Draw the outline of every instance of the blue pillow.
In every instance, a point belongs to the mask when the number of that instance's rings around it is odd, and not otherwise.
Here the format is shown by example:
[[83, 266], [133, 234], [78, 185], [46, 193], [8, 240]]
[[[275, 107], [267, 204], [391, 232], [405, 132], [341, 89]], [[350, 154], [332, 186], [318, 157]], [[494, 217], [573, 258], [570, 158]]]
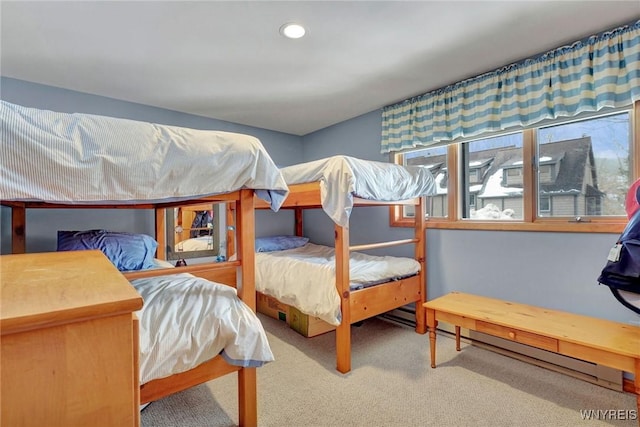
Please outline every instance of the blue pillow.
[[305, 237], [297, 236], [280, 235], [282, 236], [275, 236], [256, 238], [255, 243], [255, 252], [266, 252], [283, 250], [297, 248], [303, 246], [309, 242], [309, 238]]
[[158, 243], [151, 237], [147, 235], [122, 232], [113, 232], [105, 230], [90, 230], [86, 231], [58, 231], [57, 246], [57, 251], [89, 250], [94, 249], [101, 250], [120, 271], [127, 271], [147, 269], [155, 267], [154, 258]]

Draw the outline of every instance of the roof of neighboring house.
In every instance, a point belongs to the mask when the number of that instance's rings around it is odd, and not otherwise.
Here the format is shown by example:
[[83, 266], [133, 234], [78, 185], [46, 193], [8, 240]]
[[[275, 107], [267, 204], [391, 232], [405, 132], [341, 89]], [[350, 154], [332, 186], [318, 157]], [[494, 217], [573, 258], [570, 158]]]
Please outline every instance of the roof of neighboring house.
[[[582, 192], [587, 170], [586, 164], [594, 165], [594, 160], [590, 136], [555, 142], [540, 144], [539, 149], [540, 164], [549, 164], [556, 163], [560, 166], [553, 182], [539, 183], [541, 192], [549, 194], [558, 193], [571, 193]], [[522, 184], [504, 185], [502, 173], [504, 169], [509, 168], [522, 167], [522, 149], [515, 147], [503, 147], [479, 151], [469, 152], [469, 164], [473, 167], [481, 167], [491, 163], [482, 178], [483, 184], [477, 193], [479, 197], [497, 197], [520, 196], [522, 192]], [[428, 156], [420, 156], [409, 159], [407, 163], [413, 165], [429, 165], [431, 170], [435, 177], [446, 170], [446, 155]], [[597, 176], [593, 166], [590, 170], [593, 185], [587, 190], [591, 194], [602, 194], [597, 188]], [[436, 179], [442, 190], [446, 190], [446, 179]]]
[[[540, 183], [541, 192], [551, 193], [572, 192], [582, 192], [585, 179], [585, 174], [587, 170], [586, 165], [594, 166], [594, 160], [590, 137], [584, 137], [576, 139], [568, 140], [552, 143], [540, 144], [540, 157], [550, 157], [553, 159], [558, 159], [560, 166], [555, 180], [548, 183]], [[590, 167], [592, 181], [597, 188], [596, 172], [594, 167]]]

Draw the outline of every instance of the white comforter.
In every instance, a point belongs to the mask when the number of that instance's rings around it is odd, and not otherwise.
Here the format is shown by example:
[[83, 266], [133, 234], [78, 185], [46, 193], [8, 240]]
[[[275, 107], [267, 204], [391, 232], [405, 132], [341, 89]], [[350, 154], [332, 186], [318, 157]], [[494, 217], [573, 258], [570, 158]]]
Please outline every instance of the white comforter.
[[[341, 321], [340, 300], [335, 283], [335, 249], [330, 247], [309, 243], [299, 248], [280, 251], [256, 253], [256, 290], [273, 297], [284, 303], [295, 307], [302, 312], [319, 318], [333, 325], [339, 325]], [[358, 288], [365, 284], [374, 283], [388, 279], [402, 277], [418, 273], [421, 265], [413, 258], [385, 256], [374, 256], [352, 251], [350, 257], [350, 280], [351, 288]]]
[[278, 210], [288, 191], [280, 172], [258, 139], [248, 135], [227, 132], [191, 129], [88, 114], [69, 114], [23, 107], [0, 100], [0, 126], [3, 130], [1, 143], [2, 157], [2, 178], [0, 188], [3, 200], [42, 201], [57, 203], [96, 204], [115, 203], [124, 204], [178, 201], [231, 192], [243, 188], [257, 189], [258, 195], [269, 202], [273, 210]]
[[213, 246], [213, 236], [206, 235], [208, 236], [201, 236], [187, 239], [177, 243], [174, 248], [176, 252], [184, 251], [186, 252], [191, 251], [210, 250], [214, 249]]
[[431, 173], [427, 168], [419, 166], [402, 166], [396, 164], [363, 160], [347, 156], [335, 156], [327, 158], [286, 167], [281, 169], [283, 176], [288, 185], [320, 181], [321, 201], [324, 210], [337, 225], [348, 226], [349, 217], [352, 209], [354, 196], [365, 199], [383, 201], [396, 201], [434, 194], [436, 188], [434, 179]]
[[184, 273], [136, 280], [131, 282], [144, 300], [143, 308], [137, 313], [140, 323], [140, 384], [186, 371], [220, 354], [231, 364], [248, 367], [257, 367], [274, 360], [265, 332], [259, 319], [251, 309], [238, 298], [235, 288], [212, 282]]

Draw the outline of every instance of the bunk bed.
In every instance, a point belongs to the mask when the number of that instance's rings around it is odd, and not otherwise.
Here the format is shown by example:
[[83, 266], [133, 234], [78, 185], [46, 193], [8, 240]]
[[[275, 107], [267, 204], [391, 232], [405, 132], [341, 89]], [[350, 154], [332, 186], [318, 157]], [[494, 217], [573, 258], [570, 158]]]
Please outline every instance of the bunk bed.
[[[227, 340], [210, 337], [211, 343], [201, 333], [190, 345], [201, 344], [195, 355], [152, 354], [144, 361], [145, 348], [140, 348], [140, 365], [132, 367], [140, 376], [139, 404], [143, 404], [224, 375], [237, 372], [240, 425], [257, 425], [257, 407], [256, 368], [274, 359], [255, 310], [256, 306], [254, 263], [254, 196], [259, 196], [272, 210], [278, 210], [288, 191], [282, 176], [258, 139], [247, 135], [224, 132], [191, 129], [85, 114], [71, 114], [35, 109], [0, 101], [0, 123], [3, 129], [2, 150], [3, 179], [0, 184], [1, 204], [11, 208], [11, 253], [26, 253], [26, 210], [60, 208], [150, 209], [155, 212], [157, 250], [152, 268], [135, 271], [121, 271], [141, 293], [148, 292], [139, 314], [140, 345], [155, 339], [160, 330], [143, 331], [146, 323], [151, 329], [162, 323], [161, 319], [146, 319], [149, 312], [169, 312], [165, 305], [177, 295], [172, 283], [180, 280], [183, 292], [198, 292], [189, 298], [210, 299], [199, 303], [208, 311], [214, 309], [212, 299], [228, 299], [239, 313], [225, 333]], [[213, 203], [233, 203], [236, 207], [236, 260], [165, 269], [171, 265], [163, 261], [167, 251], [165, 233], [166, 208]], [[160, 288], [172, 288], [173, 296], [162, 298]], [[175, 317], [187, 316], [187, 309], [171, 313]], [[201, 319], [192, 320], [190, 325], [197, 328]], [[246, 353], [239, 347], [254, 348]], [[208, 296], [213, 288], [215, 295]]]
[[[301, 307], [295, 307], [304, 313], [319, 317], [336, 327], [336, 367], [339, 372], [346, 373], [351, 370], [351, 325], [371, 317], [414, 303], [417, 333], [426, 333], [426, 316], [422, 305], [426, 300], [425, 275], [426, 270], [424, 234], [425, 206], [424, 196], [432, 194], [435, 190], [434, 178], [426, 167], [406, 167], [394, 164], [362, 160], [347, 156], [334, 156], [281, 169], [290, 191], [281, 208], [295, 210], [295, 235], [303, 236], [303, 210], [308, 209], [322, 209], [334, 222], [335, 246], [329, 249], [306, 243], [302, 248], [262, 254], [257, 254], [256, 281], [257, 290], [286, 304], [291, 304], [304, 297], [302, 293], [319, 293], [309, 287], [295, 291], [278, 288], [283, 281], [296, 282], [290, 275], [296, 274], [296, 268], [309, 269], [298, 274], [312, 278], [326, 276], [326, 267], [307, 264], [298, 250], [311, 250], [309, 258], [330, 260], [334, 265], [330, 273], [334, 289], [323, 295], [335, 302], [337, 313], [332, 319], [331, 312], [313, 312]], [[350, 245], [349, 222], [352, 209], [361, 206], [391, 206], [393, 210], [403, 206], [413, 206], [416, 218], [413, 238], [407, 239], [358, 245]], [[414, 244], [414, 262], [418, 265], [417, 272], [408, 274], [394, 273], [372, 279], [374, 283], [355, 283], [350, 276], [367, 276], [355, 270], [372, 263], [386, 262], [392, 266], [393, 257], [374, 257], [356, 252], [407, 244]], [[285, 268], [277, 268], [280, 272], [280, 279], [274, 279], [273, 263], [282, 262], [289, 254], [296, 259]], [[398, 261], [403, 262], [411, 269], [412, 265], [398, 257]], [[266, 208], [266, 204], [258, 202], [257, 207]]]

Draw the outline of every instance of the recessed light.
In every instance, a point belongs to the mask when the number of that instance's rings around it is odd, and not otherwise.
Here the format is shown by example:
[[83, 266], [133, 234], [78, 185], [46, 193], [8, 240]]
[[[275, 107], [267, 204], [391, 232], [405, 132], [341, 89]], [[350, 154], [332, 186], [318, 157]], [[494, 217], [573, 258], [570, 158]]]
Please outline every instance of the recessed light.
[[280, 27], [280, 33], [284, 36], [288, 38], [295, 39], [300, 38], [304, 36], [306, 32], [305, 28], [302, 25], [294, 23], [288, 23]]

